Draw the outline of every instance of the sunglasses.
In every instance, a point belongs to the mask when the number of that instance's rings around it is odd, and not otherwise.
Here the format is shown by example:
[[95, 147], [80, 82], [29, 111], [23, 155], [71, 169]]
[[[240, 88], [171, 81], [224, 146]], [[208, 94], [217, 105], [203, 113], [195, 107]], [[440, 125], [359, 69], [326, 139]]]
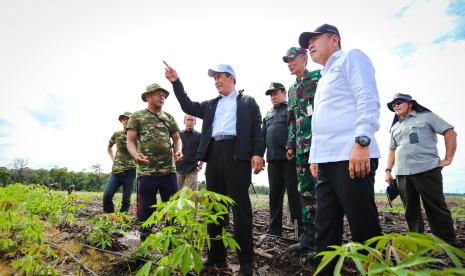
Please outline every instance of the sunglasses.
[[393, 109], [394, 107], [395, 109], [395, 107], [404, 103], [406, 102], [404, 101], [397, 101], [391, 105]]

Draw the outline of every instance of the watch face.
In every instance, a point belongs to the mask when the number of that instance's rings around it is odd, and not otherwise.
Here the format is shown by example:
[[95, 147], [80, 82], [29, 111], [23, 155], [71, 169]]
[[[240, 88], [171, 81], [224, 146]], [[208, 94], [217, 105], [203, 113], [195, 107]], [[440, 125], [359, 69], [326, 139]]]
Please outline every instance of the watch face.
[[370, 143], [370, 138], [366, 136], [359, 136], [357, 140], [358, 140], [357, 143], [358, 143], [362, 146], [368, 146]]

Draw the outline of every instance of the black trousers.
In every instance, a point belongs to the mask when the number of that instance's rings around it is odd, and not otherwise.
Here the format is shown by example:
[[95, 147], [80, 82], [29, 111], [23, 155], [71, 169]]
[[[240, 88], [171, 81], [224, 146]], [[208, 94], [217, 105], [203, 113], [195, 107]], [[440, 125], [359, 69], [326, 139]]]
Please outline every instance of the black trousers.
[[424, 233], [424, 224], [421, 210], [420, 197], [423, 204], [427, 218], [433, 234], [449, 243], [454, 243], [456, 239], [453, 220], [452, 221], [451, 213], [446, 203], [443, 191], [443, 184], [441, 171], [438, 167], [434, 169], [413, 175], [401, 175], [397, 176], [397, 180], [400, 196], [405, 209], [405, 217], [410, 231], [420, 233]]
[[156, 204], [157, 204], [157, 200], [156, 196], [159, 191], [162, 202], [167, 202], [173, 194], [174, 195], [177, 191], [177, 184], [176, 173], [173, 172], [166, 175], [160, 176], [141, 176], [138, 178], [137, 201], [137, 215], [140, 222], [144, 222], [155, 212], [155, 208], [151, 207]]
[[[368, 239], [381, 234], [377, 208], [375, 202], [374, 192], [375, 172], [378, 166], [378, 159], [371, 159], [371, 172], [367, 177], [351, 179], [349, 175], [349, 161], [345, 161], [325, 163], [318, 164], [318, 174], [316, 188], [316, 198], [317, 206], [315, 223], [316, 229], [316, 248], [318, 252], [328, 250], [327, 247], [331, 245], [341, 245], [343, 232], [343, 219], [346, 214], [352, 236], [352, 240], [358, 242], [363, 243]], [[331, 275], [335, 264], [333, 261], [322, 273]]]
[[[233, 213], [234, 229], [234, 237], [241, 249], [238, 253], [239, 262], [241, 266], [252, 264], [253, 260], [252, 214], [251, 202], [248, 192], [248, 188], [251, 182], [251, 161], [234, 161], [235, 144], [235, 140], [225, 140], [221, 141], [211, 141], [208, 150], [206, 172], [206, 178], [207, 190], [226, 195], [232, 198], [236, 204], [231, 207]], [[221, 240], [212, 240], [208, 256], [210, 260], [218, 262], [226, 260], [226, 250]], [[208, 233], [212, 239], [221, 234], [227, 219], [221, 220], [219, 225], [210, 224], [208, 227]]]
[[275, 235], [282, 235], [282, 224], [283, 202], [284, 192], [287, 191], [289, 208], [292, 220], [297, 219], [299, 223], [301, 223], [302, 217], [302, 210], [300, 198], [300, 195], [297, 188], [298, 182], [296, 170], [296, 166], [294, 160], [289, 161], [287, 160], [276, 160], [268, 162], [268, 175], [270, 194], [269, 193], [270, 221], [269, 233]]

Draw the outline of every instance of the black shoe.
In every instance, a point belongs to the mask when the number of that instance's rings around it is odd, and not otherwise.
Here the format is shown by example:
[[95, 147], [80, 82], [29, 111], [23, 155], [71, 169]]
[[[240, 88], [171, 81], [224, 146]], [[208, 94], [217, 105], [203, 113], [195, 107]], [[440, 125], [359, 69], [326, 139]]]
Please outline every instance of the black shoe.
[[216, 266], [218, 268], [227, 268], [228, 266], [228, 264], [226, 260], [220, 261], [215, 261], [211, 259], [207, 259], [203, 264], [205, 268], [211, 268]]
[[310, 247], [308, 244], [304, 244], [300, 242], [299, 242], [290, 246], [289, 245], [288, 251], [291, 253], [298, 253], [298, 254], [302, 253], [307, 250], [311, 248]]
[[304, 225], [304, 230], [300, 238], [298, 243], [292, 245], [288, 248], [289, 252], [294, 253], [298, 253], [298, 254], [302, 253], [307, 250], [311, 248], [310, 247], [314, 246], [315, 242], [314, 226], [310, 225]]
[[254, 271], [252, 265], [248, 264], [250, 265], [241, 265], [237, 275], [240, 276], [252, 276]]

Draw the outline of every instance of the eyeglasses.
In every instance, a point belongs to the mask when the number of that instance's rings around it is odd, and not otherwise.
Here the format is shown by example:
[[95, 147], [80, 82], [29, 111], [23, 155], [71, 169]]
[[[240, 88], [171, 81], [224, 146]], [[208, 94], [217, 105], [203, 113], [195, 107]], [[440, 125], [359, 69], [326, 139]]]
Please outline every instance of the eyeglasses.
[[396, 102], [391, 105], [392, 107], [393, 108], [394, 108], [399, 105], [403, 104], [405, 101], [398, 101]]

